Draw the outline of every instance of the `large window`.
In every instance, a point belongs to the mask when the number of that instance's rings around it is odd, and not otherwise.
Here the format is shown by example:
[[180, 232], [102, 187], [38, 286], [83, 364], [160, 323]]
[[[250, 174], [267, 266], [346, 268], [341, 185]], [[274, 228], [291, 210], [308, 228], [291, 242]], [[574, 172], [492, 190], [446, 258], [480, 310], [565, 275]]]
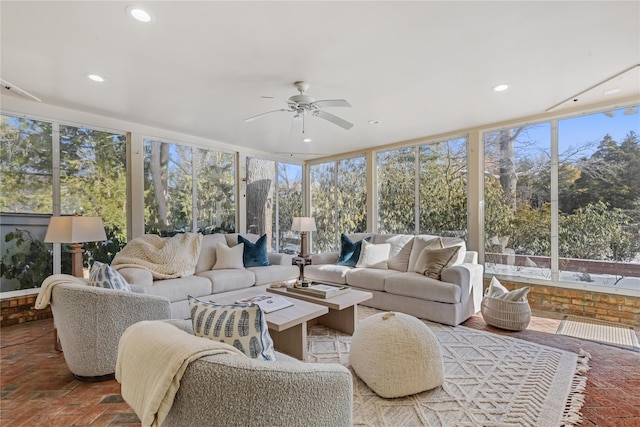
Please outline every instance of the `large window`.
[[235, 231], [235, 158], [233, 154], [195, 148], [183, 145], [153, 140], [145, 140], [145, 175], [145, 232], [166, 236], [181, 232], [202, 232], [206, 233]]
[[382, 233], [433, 234], [466, 238], [467, 230], [467, 142], [466, 137], [419, 146], [402, 148], [377, 153], [378, 209], [378, 232]]
[[300, 248], [300, 242], [299, 233], [290, 231], [293, 217], [302, 215], [302, 166], [254, 157], [247, 157], [247, 181], [246, 204], [247, 232], [261, 235], [267, 234], [269, 247], [275, 252], [297, 253]]
[[489, 132], [484, 135], [485, 171], [484, 217], [485, 225], [485, 265], [487, 273], [598, 286], [640, 289], [640, 145], [637, 107], [623, 109], [557, 121], [557, 146], [553, 145], [552, 122]]
[[367, 217], [366, 212], [366, 156], [359, 156], [310, 166], [311, 185], [311, 214], [315, 219], [317, 231], [312, 233], [312, 252], [325, 252], [339, 249], [340, 233], [366, 232]]

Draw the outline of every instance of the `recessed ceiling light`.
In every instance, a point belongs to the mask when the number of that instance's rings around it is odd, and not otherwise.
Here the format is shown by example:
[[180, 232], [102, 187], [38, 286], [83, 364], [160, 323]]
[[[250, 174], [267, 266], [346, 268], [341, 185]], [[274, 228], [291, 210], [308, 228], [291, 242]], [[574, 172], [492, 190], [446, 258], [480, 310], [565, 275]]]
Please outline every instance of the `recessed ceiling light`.
[[609, 95], [614, 94], [619, 92], [621, 90], [618, 88], [612, 88], [603, 91], [603, 95]]
[[308, 143], [312, 141], [310, 138], [304, 138], [302, 141], [306, 143]]
[[105, 78], [99, 75], [95, 74], [86, 74], [87, 78], [95, 82], [104, 82], [105, 80]]
[[372, 125], [377, 125], [381, 123], [381, 121], [380, 120], [372, 119], [374, 120], [369, 120], [368, 123]]
[[154, 17], [150, 12], [145, 9], [138, 6], [130, 5], [126, 7], [126, 12], [135, 19], [141, 22], [145, 23], [149, 23], [154, 21]]
[[503, 83], [504, 84], [499, 84], [494, 87], [493, 90], [497, 92], [499, 92], [507, 90], [509, 88], [509, 84]]

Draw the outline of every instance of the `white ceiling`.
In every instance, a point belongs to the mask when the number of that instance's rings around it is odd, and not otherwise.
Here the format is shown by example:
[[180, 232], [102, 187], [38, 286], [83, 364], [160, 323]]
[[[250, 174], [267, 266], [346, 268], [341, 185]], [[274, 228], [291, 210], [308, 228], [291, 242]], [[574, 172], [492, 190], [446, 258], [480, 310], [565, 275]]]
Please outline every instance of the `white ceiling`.
[[[341, 2], [204, 2], [136, 2], [155, 14], [155, 23], [141, 24], [125, 14], [125, 7], [133, 2], [59, 2], [1, 1], [1, 77], [48, 103], [198, 136], [273, 153], [294, 153], [302, 159], [351, 151], [542, 113], [574, 104], [573, 97], [591, 88], [588, 100], [596, 103], [640, 94], [637, 68], [623, 78], [599, 85], [640, 63], [640, 1], [500, 2], [391, 2], [369, 1]], [[291, 83], [304, 79], [312, 85], [306, 93], [318, 99], [346, 98], [354, 107], [325, 109], [355, 124], [348, 131], [316, 117], [306, 121], [310, 143], [301, 143], [302, 135], [291, 135], [292, 113], [274, 113], [248, 123], [243, 118], [286, 106], [277, 100], [261, 99], [262, 94], [286, 100], [297, 92]], [[86, 79], [87, 72], [104, 75], [108, 80], [100, 85]], [[493, 85], [508, 81], [511, 89], [500, 93], [492, 92]], [[601, 89], [621, 84], [619, 93], [605, 97]], [[371, 119], [380, 120], [378, 125], [367, 124]]]

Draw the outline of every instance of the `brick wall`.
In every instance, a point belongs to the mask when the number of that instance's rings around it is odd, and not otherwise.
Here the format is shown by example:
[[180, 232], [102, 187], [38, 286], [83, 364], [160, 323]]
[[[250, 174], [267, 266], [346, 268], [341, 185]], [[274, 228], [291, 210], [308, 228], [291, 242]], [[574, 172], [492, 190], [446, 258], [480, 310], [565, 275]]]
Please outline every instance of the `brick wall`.
[[[529, 286], [530, 290], [528, 296], [529, 304], [533, 310], [545, 311], [591, 318], [633, 326], [640, 326], [640, 298], [636, 297], [615, 295], [591, 291], [569, 289], [543, 285], [535, 285], [501, 281], [509, 290]], [[488, 287], [488, 279], [484, 287]]]
[[0, 325], [1, 327], [24, 323], [30, 321], [43, 319], [53, 317], [49, 306], [48, 308], [41, 310], [37, 310], [33, 309], [37, 295], [36, 293], [31, 295], [28, 295], [3, 299], [0, 303]]

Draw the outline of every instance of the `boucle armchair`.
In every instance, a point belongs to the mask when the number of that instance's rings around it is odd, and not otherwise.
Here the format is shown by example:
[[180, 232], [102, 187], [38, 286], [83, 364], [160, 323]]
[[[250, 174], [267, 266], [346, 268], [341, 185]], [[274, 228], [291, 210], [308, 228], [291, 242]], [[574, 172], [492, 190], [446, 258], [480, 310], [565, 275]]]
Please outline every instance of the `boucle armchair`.
[[[305, 363], [280, 353], [276, 352], [276, 361], [266, 361], [228, 354], [206, 356], [191, 362], [184, 373], [172, 407], [162, 427], [177, 426], [181, 427], [218, 425], [223, 426], [352, 426], [353, 400], [352, 376], [348, 369], [338, 364]], [[171, 324], [192, 334], [191, 321], [171, 320]]]
[[50, 303], [65, 361], [69, 369], [78, 380], [94, 381], [112, 378], [115, 371], [119, 339], [127, 327], [141, 320], [159, 320], [172, 318], [169, 300], [162, 297], [101, 288], [69, 282], [56, 284], [52, 289]]

